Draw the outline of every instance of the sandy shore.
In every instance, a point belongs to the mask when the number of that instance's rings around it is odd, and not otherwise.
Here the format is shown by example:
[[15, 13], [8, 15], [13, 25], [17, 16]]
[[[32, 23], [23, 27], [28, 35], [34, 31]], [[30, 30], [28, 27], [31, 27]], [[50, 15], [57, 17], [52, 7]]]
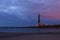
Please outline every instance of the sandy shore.
[[60, 40], [60, 33], [0, 33], [0, 40]]

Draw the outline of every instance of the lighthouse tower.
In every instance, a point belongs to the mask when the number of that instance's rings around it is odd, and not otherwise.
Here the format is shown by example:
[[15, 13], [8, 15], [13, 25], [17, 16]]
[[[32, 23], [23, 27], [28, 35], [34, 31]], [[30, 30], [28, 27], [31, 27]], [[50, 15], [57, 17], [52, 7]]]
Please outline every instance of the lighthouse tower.
[[40, 14], [38, 14], [38, 23], [37, 27], [40, 28]]

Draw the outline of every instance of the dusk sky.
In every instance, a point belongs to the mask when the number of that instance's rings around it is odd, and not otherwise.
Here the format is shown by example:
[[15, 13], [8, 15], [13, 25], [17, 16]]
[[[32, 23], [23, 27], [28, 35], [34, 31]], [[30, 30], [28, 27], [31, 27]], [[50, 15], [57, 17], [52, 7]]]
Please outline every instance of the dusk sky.
[[13, 27], [20, 26], [30, 26], [38, 24], [37, 23], [37, 16], [40, 12], [41, 16], [41, 24], [60, 24], [60, 0], [0, 0], [0, 26], [8, 26], [8, 27], [12, 26], [10, 27], [15, 26]]

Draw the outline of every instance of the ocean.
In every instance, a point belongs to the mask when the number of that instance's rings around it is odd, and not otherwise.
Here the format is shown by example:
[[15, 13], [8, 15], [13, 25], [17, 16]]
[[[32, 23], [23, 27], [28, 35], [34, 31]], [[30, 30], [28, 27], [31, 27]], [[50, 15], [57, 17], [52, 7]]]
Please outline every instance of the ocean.
[[48, 32], [46, 33], [51, 32], [60, 32], [60, 28], [25, 28], [13, 27], [14, 28], [10, 27], [5, 27], [7, 28], [3, 27], [0, 27], [0, 32], [15, 32], [28, 33], [44, 33]]

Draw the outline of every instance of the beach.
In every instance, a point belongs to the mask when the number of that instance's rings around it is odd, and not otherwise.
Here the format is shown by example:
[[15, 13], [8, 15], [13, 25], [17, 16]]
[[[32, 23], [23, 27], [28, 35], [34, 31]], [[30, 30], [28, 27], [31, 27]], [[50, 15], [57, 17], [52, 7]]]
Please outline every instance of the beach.
[[21, 33], [17, 32], [19, 33], [1, 33], [5, 35], [0, 35], [0, 40], [60, 40], [60, 33]]

